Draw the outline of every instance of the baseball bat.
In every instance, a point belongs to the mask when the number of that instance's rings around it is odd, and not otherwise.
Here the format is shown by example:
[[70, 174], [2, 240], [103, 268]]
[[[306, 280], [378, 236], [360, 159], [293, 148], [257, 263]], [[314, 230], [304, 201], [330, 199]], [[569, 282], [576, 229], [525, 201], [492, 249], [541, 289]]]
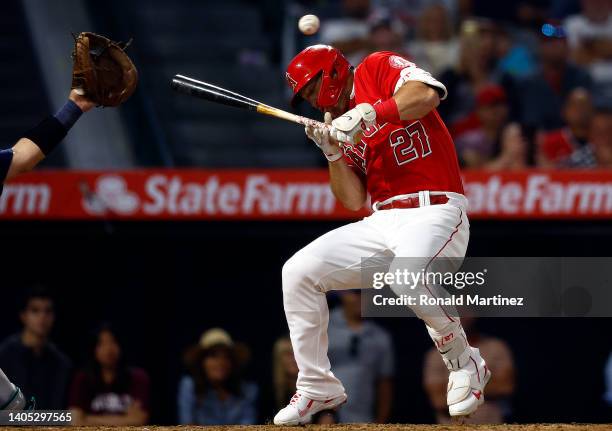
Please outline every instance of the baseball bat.
[[206, 82], [201, 81], [182, 75], [175, 75], [171, 82], [171, 87], [176, 91], [180, 93], [189, 95], [216, 103], [248, 110], [289, 121], [306, 126], [321, 127], [328, 127], [324, 123], [285, 111], [268, 105], [240, 94]]

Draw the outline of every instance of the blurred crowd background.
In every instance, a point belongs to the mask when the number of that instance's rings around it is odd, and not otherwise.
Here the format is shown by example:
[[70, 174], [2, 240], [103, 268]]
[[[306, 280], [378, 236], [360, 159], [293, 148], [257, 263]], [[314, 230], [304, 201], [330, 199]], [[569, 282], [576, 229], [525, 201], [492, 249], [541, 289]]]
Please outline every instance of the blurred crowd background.
[[[612, 5], [608, 0], [558, 1], [511, 1], [496, 3], [488, 1], [382, 0], [343, 0], [320, 8], [323, 23], [318, 41], [340, 47], [356, 65], [370, 52], [385, 50], [401, 53], [432, 74], [447, 86], [450, 95], [438, 108], [454, 138], [462, 167], [498, 170], [515, 170], [535, 166], [545, 168], [606, 168], [611, 166], [612, 143], [609, 138], [612, 125]], [[302, 11], [319, 4], [304, 2]], [[299, 43], [311, 43], [310, 37], [304, 37]]]
[[[264, 318], [244, 323], [242, 308], [226, 298], [221, 315], [212, 312], [210, 297], [222, 298], [223, 294], [209, 295], [194, 307], [207, 317], [192, 318], [189, 326], [177, 316], [188, 311], [187, 306], [175, 312], [166, 307], [150, 305], [151, 300], [140, 297], [140, 302], [121, 303], [115, 291], [81, 293], [63, 288], [61, 297], [40, 284], [21, 289], [18, 301], [14, 301], [16, 316], [2, 315], [8, 336], [0, 342], [0, 367], [29, 396], [35, 396], [37, 409], [71, 409], [74, 425], [142, 425], [150, 423], [215, 425], [268, 423], [278, 409], [283, 408], [294, 393], [298, 370], [286, 330]], [[361, 318], [361, 292], [348, 290], [330, 295], [329, 354], [336, 375], [342, 380], [351, 398], [339, 412], [324, 412], [315, 417], [315, 423], [451, 423], [446, 404], [447, 370], [435, 348], [419, 332], [421, 325], [416, 319], [383, 319], [376, 321]], [[466, 422], [484, 423], [564, 421], [595, 422], [611, 420], [612, 352], [604, 366], [605, 346], [559, 358], [559, 366], [544, 368], [548, 360], [536, 345], [548, 329], [569, 327], [557, 319], [543, 323], [532, 319], [478, 319], [464, 309], [462, 320], [471, 345], [479, 348], [493, 373], [485, 404]], [[197, 328], [201, 319], [229, 325], [251, 341], [243, 343], [222, 327]], [[559, 372], [574, 364], [581, 357], [588, 371], [579, 376], [559, 377]], [[282, 316], [282, 310], [262, 308], [251, 314]], [[581, 319], [571, 325], [578, 330], [587, 331], [592, 322]], [[82, 297], [102, 298], [101, 304], [82, 306]], [[577, 346], [571, 334], [564, 333], [570, 349]], [[533, 337], [522, 334], [528, 326], [537, 330]], [[175, 299], [166, 291], [160, 293], [166, 303]], [[589, 385], [579, 392], [575, 389], [578, 382]], [[60, 343], [56, 345], [53, 334], [59, 334]], [[150, 323], [161, 318], [171, 321]], [[567, 411], [563, 403], [575, 407]], [[139, 297], [133, 293], [122, 298]]]
[[[210, 81], [286, 110], [289, 96], [283, 78], [285, 65], [303, 47], [317, 43], [332, 44], [344, 51], [354, 66], [372, 51], [391, 50], [402, 54], [430, 72], [448, 87], [449, 97], [438, 108], [455, 139], [463, 167], [512, 170], [535, 166], [545, 168], [606, 168], [612, 165], [612, 8], [609, 0], [531, 0], [492, 2], [485, 0], [441, 0], [199, 1], [123, 1], [62, 0], [62, 14], [50, 3], [36, 0], [8, 0], [2, 10], [3, 57], [11, 60], [2, 72], [2, 99], [10, 105], [0, 123], [0, 144], [7, 145], [42, 112], [63, 102], [69, 83], [71, 32], [90, 29], [121, 39], [135, 38], [130, 51], [142, 75], [137, 95], [117, 116], [114, 111], [90, 118], [69, 137], [67, 146], [48, 163], [80, 168], [143, 166], [263, 167], [299, 167], [324, 165], [298, 126], [179, 96], [169, 89], [169, 78], [178, 73]], [[297, 30], [297, 19], [308, 12], [321, 17], [321, 29], [315, 36], [304, 36]], [[313, 116], [321, 115], [303, 107], [303, 113]]]
[[[119, 110], [101, 110], [80, 121], [59, 151], [44, 163], [47, 167], [108, 169], [148, 166], [225, 168], [230, 167], [319, 167], [325, 162], [300, 127], [172, 94], [168, 81], [176, 72], [210, 81], [279, 107], [288, 108], [283, 69], [291, 57], [308, 44], [329, 43], [341, 48], [355, 65], [371, 51], [395, 50], [431, 72], [448, 87], [449, 95], [439, 109], [454, 137], [462, 167], [494, 170], [598, 168], [612, 167], [612, 0], [543, 0], [521, 1], [459, 0], [210, 1], [120, 0], [4, 0], [0, 20], [0, 147], [7, 147], [41, 117], [64, 103], [70, 84], [72, 32], [91, 30], [125, 40], [134, 37], [131, 53], [142, 76], [135, 98]], [[3, 266], [12, 269], [1, 282], [5, 293], [0, 306], [0, 367], [28, 394], [37, 396], [39, 408], [72, 408], [79, 424], [234, 424], [265, 423], [291, 398], [297, 372], [282, 311], [280, 271], [283, 261], [304, 244], [339, 224], [328, 222], [199, 222], [147, 223], [92, 222], [2, 222]], [[474, 422], [612, 421], [612, 367], [609, 319], [467, 319], [471, 342], [482, 350], [494, 372], [485, 403]], [[330, 326], [330, 356], [334, 369], [349, 390], [349, 403], [336, 415], [321, 415], [319, 422], [445, 422], [446, 371], [418, 321], [411, 319], [362, 320], [356, 291], [329, 297], [334, 306]], [[484, 256], [582, 256], [609, 255], [610, 224], [604, 221], [473, 222], [470, 254]], [[320, 34], [306, 38], [297, 31], [297, 19], [305, 13], [315, 13], [323, 20]], [[321, 115], [301, 106], [305, 115]]]
[[[56, 317], [55, 300], [49, 291], [39, 285], [26, 290], [22, 298], [19, 314], [21, 329], [0, 343], [0, 366], [28, 396], [35, 396], [38, 409], [72, 409], [74, 423], [78, 425], [144, 425], [151, 419], [152, 386], [147, 372], [129, 362], [121, 330], [109, 322], [100, 322], [92, 328], [86, 339], [81, 340], [80, 364], [76, 364], [51, 341], [50, 336]], [[185, 348], [183, 358], [183, 375], [177, 383], [175, 405], [167, 406], [168, 413], [175, 411], [177, 423], [208, 425], [241, 424], [256, 424], [269, 418], [274, 410], [284, 407], [293, 394], [298, 371], [288, 336], [279, 337], [269, 349], [272, 353], [271, 378], [268, 382], [248, 380], [243, 373], [251, 358], [251, 350], [248, 345], [234, 341], [229, 333], [221, 328], [212, 328], [203, 332], [193, 345]], [[395, 369], [394, 342], [388, 331], [376, 323], [361, 318], [360, 291], [346, 291], [333, 296], [338, 306], [332, 310], [329, 328], [329, 354], [336, 374], [343, 382], [351, 398], [344, 408], [337, 413], [326, 412], [315, 419], [320, 423], [387, 423], [391, 421], [394, 402]], [[469, 421], [476, 423], [501, 423], [511, 418], [515, 379], [513, 353], [502, 339], [478, 333], [473, 317], [465, 316], [464, 325], [469, 332], [470, 342], [486, 356], [494, 377], [487, 391], [487, 402]], [[431, 347], [423, 356], [422, 389], [429, 399], [431, 413], [438, 423], [450, 423], [446, 405], [446, 388], [448, 372], [435, 348]]]

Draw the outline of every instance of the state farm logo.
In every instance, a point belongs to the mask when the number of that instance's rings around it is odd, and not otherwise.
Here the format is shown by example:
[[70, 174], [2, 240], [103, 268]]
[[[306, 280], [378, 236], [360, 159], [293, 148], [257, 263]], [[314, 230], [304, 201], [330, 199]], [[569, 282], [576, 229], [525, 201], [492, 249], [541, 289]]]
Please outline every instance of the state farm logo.
[[3, 194], [0, 197], [0, 214], [20, 215], [35, 216], [48, 214], [51, 202], [52, 190], [48, 184], [40, 183], [23, 183], [21, 184], [11, 184], [5, 185]]
[[82, 206], [89, 214], [96, 215], [101, 215], [109, 212], [121, 215], [130, 215], [135, 213], [138, 209], [140, 202], [139, 196], [135, 193], [130, 191], [124, 178], [118, 175], [106, 175], [98, 178], [95, 187], [94, 191], [82, 190], [83, 194]]
[[465, 190], [469, 203], [468, 213], [500, 215], [526, 215], [537, 214], [559, 216], [574, 216], [582, 214], [604, 215], [612, 214], [612, 183], [604, 181], [555, 181], [551, 176], [542, 174], [534, 174], [526, 177], [524, 182], [516, 181], [504, 181], [499, 175], [492, 175], [484, 181], [471, 181], [465, 183]]
[[213, 216], [217, 215], [234, 216], [254, 215], [331, 214], [335, 209], [336, 201], [326, 182], [285, 183], [272, 181], [265, 175], [248, 175], [243, 182], [223, 181], [216, 175], [205, 177], [200, 181], [187, 181], [179, 175], [170, 175], [156, 174], [146, 177], [143, 183], [115, 174], [109, 174], [98, 177], [92, 190], [83, 182], [80, 186], [82, 208], [90, 215], [96, 216], [107, 215], [130, 216], [138, 214], [145, 217], [174, 216]]
[[168, 215], [193, 216], [211, 216], [215, 215], [238, 216], [256, 215], [263, 216], [293, 215], [298, 214], [332, 214], [337, 204], [327, 182], [301, 182], [297, 183], [272, 181], [267, 175], [246, 175], [244, 182], [224, 181], [214, 174], [199, 181], [187, 181], [178, 175], [167, 175], [157, 174], [149, 177], [145, 182], [142, 206], [142, 213], [148, 216]]

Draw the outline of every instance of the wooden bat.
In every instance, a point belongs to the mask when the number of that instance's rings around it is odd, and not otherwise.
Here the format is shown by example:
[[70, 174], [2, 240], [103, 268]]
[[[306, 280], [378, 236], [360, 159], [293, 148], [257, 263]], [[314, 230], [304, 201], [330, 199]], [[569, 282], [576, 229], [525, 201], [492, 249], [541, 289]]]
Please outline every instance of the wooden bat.
[[271, 106], [223, 88], [182, 75], [175, 75], [171, 82], [171, 87], [177, 92], [193, 96], [216, 103], [248, 110], [271, 116], [306, 126], [321, 127], [329, 127], [324, 123], [294, 114]]

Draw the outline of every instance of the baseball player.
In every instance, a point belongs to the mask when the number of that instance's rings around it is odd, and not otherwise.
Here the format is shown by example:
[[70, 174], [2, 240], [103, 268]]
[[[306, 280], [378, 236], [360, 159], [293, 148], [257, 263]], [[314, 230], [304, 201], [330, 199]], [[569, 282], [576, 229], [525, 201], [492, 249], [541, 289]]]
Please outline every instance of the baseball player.
[[[369, 193], [374, 211], [370, 216], [327, 233], [300, 250], [285, 263], [282, 273], [284, 307], [294, 353], [299, 369], [295, 394], [287, 406], [278, 412], [274, 419], [276, 425], [294, 425], [308, 423], [317, 412], [338, 407], [347, 400], [344, 387], [332, 372], [327, 353], [328, 345], [327, 330], [329, 315], [325, 292], [332, 290], [360, 288], [362, 258], [382, 256], [415, 258], [414, 273], [428, 267], [434, 259], [442, 257], [464, 258], [469, 238], [469, 224], [454, 144], [436, 108], [447, 94], [445, 86], [411, 62], [393, 52], [375, 52], [354, 69], [340, 52], [331, 46], [317, 45], [307, 48], [294, 57], [287, 68], [286, 79], [293, 92], [293, 104], [304, 99], [323, 113], [327, 127], [306, 128], [306, 134], [323, 152], [328, 161], [331, 187], [336, 198], [348, 209], [357, 210], [363, 207]], [[423, 321], [450, 372], [447, 397], [450, 416], [465, 416], [475, 411], [484, 401], [484, 389], [491, 375], [477, 348], [470, 347], [459, 319], [441, 307], [415, 305], [410, 308]], [[420, 283], [411, 295], [433, 295], [431, 286]], [[406, 286], [391, 284], [395, 294], [404, 294]], [[401, 263], [394, 259], [389, 271]]]
[[[96, 105], [80, 94], [75, 90], [71, 90], [68, 102], [55, 114], [45, 119], [35, 127], [24, 134], [11, 149], [0, 150], [0, 196], [2, 193], [3, 183], [21, 173], [30, 171], [48, 155], [60, 142], [84, 112], [91, 110]], [[14, 386], [0, 368], [0, 410], [19, 410], [31, 407], [33, 402], [26, 402], [26, 398], [19, 388]]]
[[[91, 33], [81, 33], [76, 37], [73, 54], [72, 88], [67, 103], [53, 116], [49, 116], [29, 131], [10, 149], [0, 150], [0, 197], [4, 182], [11, 179], [17, 175], [31, 170], [56, 148], [83, 113], [97, 106], [118, 106], [126, 101], [136, 89], [138, 78], [137, 70], [125, 52], [128, 44], [118, 43], [99, 35]], [[26, 408], [33, 408], [33, 397], [28, 403], [20, 389], [11, 382], [0, 368], [0, 410], [18, 410]]]

